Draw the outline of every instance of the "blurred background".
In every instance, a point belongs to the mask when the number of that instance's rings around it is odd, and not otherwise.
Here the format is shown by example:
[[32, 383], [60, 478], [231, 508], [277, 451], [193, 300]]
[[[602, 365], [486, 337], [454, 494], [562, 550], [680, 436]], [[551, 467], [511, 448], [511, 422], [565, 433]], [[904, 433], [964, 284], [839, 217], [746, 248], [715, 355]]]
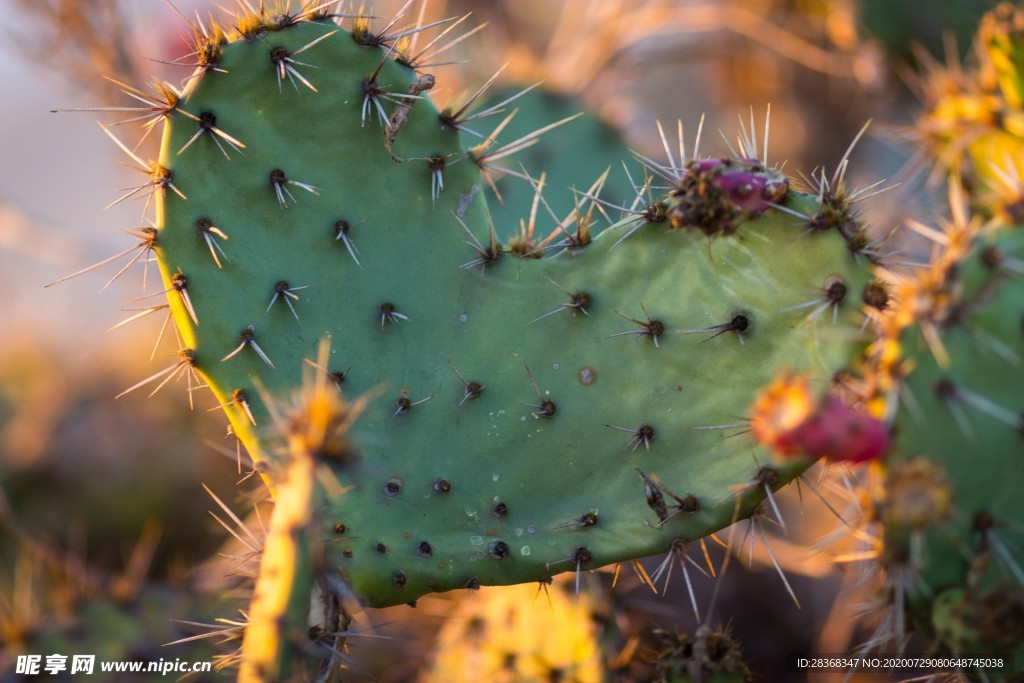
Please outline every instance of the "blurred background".
[[[207, 559], [225, 551], [225, 532], [209, 511], [227, 519], [201, 483], [243, 516], [250, 514], [260, 486], [236, 460], [235, 444], [209, 394], [199, 393], [191, 411], [183, 382], [174, 382], [149, 399], [144, 389], [115, 400], [120, 392], [169, 364], [176, 349], [172, 330], [154, 347], [164, 321], [162, 310], [109, 332], [111, 327], [159, 301], [157, 271], [150, 269], [149, 299], [138, 300], [143, 269], [137, 264], [100, 292], [127, 259], [50, 287], [44, 285], [129, 248], [139, 241], [122, 231], [147, 226], [141, 200], [104, 207], [141, 179], [97, 125], [133, 116], [114, 112], [50, 112], [55, 109], [138, 106], [112, 80], [143, 87], [152, 75], [179, 85], [190, 69], [168, 64], [188, 53], [186, 21], [164, 0], [0, 0], [0, 52], [7, 67], [0, 107], [0, 533], [0, 681], [13, 653], [76, 624], [134, 641], [138, 657], [169, 656], [159, 644], [197, 632], [170, 619], [210, 620], [213, 614], [230, 617], [241, 604], [212, 607], [233, 588], [230, 561], [211, 570]], [[874, 122], [855, 150], [848, 178], [855, 189], [883, 179], [898, 186], [864, 208], [869, 223], [884, 237], [909, 216], [930, 223], [943, 214], [943, 189], [927, 183], [927, 169], [915, 160], [911, 124], [920, 111], [921, 71], [930, 61], [963, 58], [980, 14], [995, 3], [979, 0], [692, 0], [634, 2], [599, 0], [587, 2], [432, 0], [426, 19], [474, 13], [465, 25], [490, 24], [444, 56], [467, 62], [447, 66], [433, 98], [440, 104], [471, 91], [507, 62], [496, 91], [538, 82], [624, 138], [631, 149], [662, 159], [656, 123], [682, 120], [690, 135], [705, 114], [703, 153], [724, 151], [719, 129], [734, 140], [739, 117], [760, 127], [771, 104], [770, 160], [791, 173], [834, 167], [867, 119]], [[851, 618], [865, 595], [814, 544], [839, 522], [805, 490], [802, 505], [788, 493], [782, 503], [800, 527], [772, 544], [803, 606], [791, 603], [763, 550], [733, 564], [719, 591], [718, 618], [730, 626], [760, 681], [838, 680], [785, 671], [790, 653], [845, 652], [870, 635], [871, 625]], [[654, 596], [627, 567], [613, 591], [610, 573], [588, 574], [584, 582], [597, 604], [605, 661], [618, 680], [652, 680], [642, 654], [657, 645], [651, 629], [693, 628], [694, 619], [678, 570], [666, 598]], [[470, 595], [422, 599], [418, 608], [365, 614], [359, 627], [393, 640], [353, 639], [357, 676], [380, 681], [412, 681], [429, 674], [439, 627]], [[159, 588], [158, 617], [143, 617], [142, 585]], [[216, 11], [213, 2], [174, 0], [181, 13]], [[706, 605], [714, 583], [691, 570], [699, 602]], [[112, 598], [122, 614], [86, 617], [89, 608]], [[156, 158], [155, 134], [137, 149], [143, 159]], [[401, 3], [378, 1], [373, 13], [389, 17]], [[135, 145], [136, 132], [113, 126], [112, 131]], [[664, 557], [643, 563], [652, 572]]]

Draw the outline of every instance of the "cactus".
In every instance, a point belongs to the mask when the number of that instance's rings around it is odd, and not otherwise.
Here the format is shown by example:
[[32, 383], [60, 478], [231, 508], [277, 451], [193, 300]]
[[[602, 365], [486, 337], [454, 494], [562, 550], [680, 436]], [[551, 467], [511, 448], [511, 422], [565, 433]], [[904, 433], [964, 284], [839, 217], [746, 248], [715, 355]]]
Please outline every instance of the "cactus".
[[[1024, 261], [1020, 260], [1024, 229], [1020, 221], [1020, 133], [1017, 122], [1024, 119], [1020, 90], [1023, 11], [1004, 3], [983, 18], [979, 36], [980, 73], [964, 73], [963, 83], [982, 82], [986, 111], [999, 114], [985, 127], [963, 106], [965, 93], [955, 90], [931, 105], [925, 125], [942, 120], [950, 129], [971, 131], [956, 149], [945, 148], [938, 162], [951, 172], [953, 220], [940, 229], [912, 226], [934, 243], [931, 263], [896, 289], [899, 306], [885, 316], [873, 356], [875, 378], [883, 394], [888, 393], [897, 437], [875, 497], [874, 517], [881, 527], [881, 564], [886, 572], [891, 616], [878, 636], [902, 637], [907, 620], [944, 650], [958, 654], [976, 652], [1020, 653], [1024, 648], [1024, 635], [1019, 626], [1024, 607], [1024, 551], [1019, 532], [1022, 522], [1013, 482], [1023, 474], [1021, 435], [1024, 431], [1021, 310], [1024, 305]], [[964, 194], [956, 178], [966, 168], [973, 168], [975, 184]], [[934, 74], [935, 82], [948, 82], [947, 74]], [[968, 199], [978, 212], [971, 217]]]
[[[94, 656], [95, 661], [129, 661], [152, 664], [164, 673], [183, 670], [183, 661], [206, 662], [217, 659], [216, 650], [203, 639], [195, 639], [188, 621], [224, 609], [222, 597], [193, 585], [160, 581], [145, 577], [157, 541], [151, 532], [141, 538], [123, 572], [111, 574], [90, 565], [83, 559], [42, 539], [39, 530], [24, 526], [15, 518], [4, 493], [0, 490], [0, 523], [17, 543], [0, 570], [4, 600], [0, 602], [0, 635], [5, 646], [0, 650], [0, 675], [7, 681], [14, 675], [16, 658], [21, 655], [38, 656], [40, 675], [47, 675], [48, 655], [57, 655], [54, 674], [61, 680], [76, 680], [74, 655]], [[98, 681], [122, 681], [124, 674], [101, 671], [98, 664], [90, 677]]]
[[[546, 244], [526, 230], [503, 244], [494, 236], [480, 191], [488, 157], [466, 151], [454, 121], [443, 118], [426, 95], [435, 81], [395, 46], [410, 33], [389, 26], [374, 33], [367, 18], [355, 18], [352, 32], [340, 29], [320, 7], [294, 12], [243, 12], [231, 32], [199, 25], [194, 54], [197, 70], [182, 93], [165, 86], [151, 120], [165, 123], [160, 158], [148, 163], [114, 137], [150, 178], [125, 196], [151, 193], [158, 217], [143, 246], [155, 254], [182, 347], [172, 364], [128, 390], [159, 388], [174, 379], [208, 383], [271, 489], [288, 498], [296, 462], [275, 452], [271, 400], [295, 391], [309, 365], [351, 396], [373, 395], [346, 448], [318, 449], [310, 472], [324, 465], [346, 491], [340, 496], [312, 490], [293, 520], [281, 537], [318, 519], [328, 575], [341, 576], [367, 606], [411, 602], [426, 592], [533, 581], [667, 550], [676, 539], [694, 540], [751, 514], [770, 492], [803, 471], [810, 459], [773, 460], [771, 452], [736, 434], [762, 388], [782, 372], [818, 379], [806, 400], [813, 406], [862, 349], [863, 308], [886, 305], [864, 265], [865, 242], [836, 175], [830, 190], [811, 197], [790, 189], [787, 177], [762, 163], [752, 131], [743, 135], [736, 158], [645, 162], [640, 209], [589, 195], [579, 200], [625, 216], [591, 239], [581, 224], [557, 231]], [[307, 540], [287, 550], [296, 566], [319, 546]], [[333, 340], [331, 357], [314, 362], [314, 350], [324, 335]], [[312, 592], [309, 572], [295, 574], [297, 596]]]

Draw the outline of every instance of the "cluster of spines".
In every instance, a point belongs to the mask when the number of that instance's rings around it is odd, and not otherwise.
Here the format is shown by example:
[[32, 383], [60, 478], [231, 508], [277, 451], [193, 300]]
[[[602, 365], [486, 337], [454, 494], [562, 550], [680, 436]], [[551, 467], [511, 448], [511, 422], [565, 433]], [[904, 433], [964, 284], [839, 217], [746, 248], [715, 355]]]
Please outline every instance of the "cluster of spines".
[[[681, 177], [681, 185], [685, 186], [694, 174], [708, 174], [708, 179], [699, 181], [693, 188], [683, 187], [673, 192], [676, 197], [708, 194], [705, 189], [724, 177], [731, 197], [723, 200], [720, 194], [712, 199], [724, 204], [729, 215], [729, 223], [706, 232], [733, 232], [742, 213], [750, 217], [767, 210], [772, 203], [768, 200], [780, 200], [785, 194], [785, 184], [769, 173], [770, 180], [764, 181], [758, 173], [768, 173], [767, 169], [752, 162], [743, 162], [736, 173], [730, 172], [728, 163], [703, 163], [707, 168], [693, 166]], [[676, 331], [688, 333], [704, 333], [712, 337], [734, 331], [741, 341], [752, 322], [748, 313], [738, 312], [723, 322], [701, 328]], [[567, 295], [568, 301], [535, 320], [564, 311], [587, 314], [591, 304], [591, 296], [583, 290], [569, 291], [549, 278], [550, 283]], [[237, 346], [221, 360], [226, 361], [249, 349], [271, 368], [275, 366], [259, 345], [253, 326], [247, 326], [239, 335]], [[650, 318], [644, 309], [645, 321], [630, 317], [618, 311], [615, 313], [636, 324], [638, 329], [621, 333], [650, 336], [656, 346], [665, 329], [663, 320]], [[614, 429], [631, 432], [632, 436], [624, 448], [634, 448], [642, 443], [649, 450], [655, 428], [648, 423], [634, 428], [605, 425]], [[536, 409], [533, 414], [538, 417], [556, 417], [557, 407], [554, 401], [543, 397], [527, 366], [526, 371], [537, 397], [538, 404], [527, 404]], [[823, 286], [821, 305], [837, 309], [846, 294], [834, 278]], [[195, 362], [195, 351], [186, 348], [179, 363], [154, 376], [153, 381], [168, 374], [168, 379], [177, 376], [179, 371], [190, 370]], [[395, 324], [409, 319], [389, 301], [379, 306], [381, 332], [388, 323]], [[756, 204], [747, 210], [742, 207], [741, 201], [751, 190], [736, 180], [736, 175], [760, 188], [764, 205]], [[245, 411], [248, 421], [255, 423], [248, 393], [244, 388], [236, 388], [229, 403]], [[173, 289], [182, 299], [194, 323], [198, 323], [187, 298], [188, 281], [182, 272], [172, 277]], [[433, 397], [414, 399], [404, 390], [395, 402], [395, 415], [401, 415]], [[210, 233], [214, 227], [208, 219], [199, 219], [196, 224], [197, 231], [206, 242], [216, 261], [216, 254]], [[490, 246], [486, 248], [474, 240], [473, 246], [485, 261], [496, 260], [499, 254], [492, 230]], [[268, 310], [279, 297], [287, 303], [289, 295], [294, 296], [294, 291], [285, 280], [276, 282]], [[468, 382], [455, 370], [465, 392], [461, 402], [479, 395], [485, 387], [478, 382]], [[281, 187], [288, 182], [283, 173], [271, 173], [270, 181], [283, 205]], [[664, 504], [652, 504], [653, 495], [648, 495], [648, 504], [658, 515], [660, 525], [667, 520]], [[349, 238], [350, 223], [340, 222], [334, 225], [336, 236]], [[501, 545], [496, 545], [490, 555], [505, 556]], [[574, 556], [589, 557], [588, 549], [580, 548]], [[333, 375], [339, 383], [345, 376], [334, 370]], [[687, 221], [680, 219], [675, 221], [680, 228], [689, 225]], [[389, 495], [395, 495], [399, 491], [385, 488]], [[346, 241], [346, 247], [352, 248], [352, 244]], [[576, 565], [586, 563], [580, 559]], [[537, 255], [531, 252], [522, 255]]]

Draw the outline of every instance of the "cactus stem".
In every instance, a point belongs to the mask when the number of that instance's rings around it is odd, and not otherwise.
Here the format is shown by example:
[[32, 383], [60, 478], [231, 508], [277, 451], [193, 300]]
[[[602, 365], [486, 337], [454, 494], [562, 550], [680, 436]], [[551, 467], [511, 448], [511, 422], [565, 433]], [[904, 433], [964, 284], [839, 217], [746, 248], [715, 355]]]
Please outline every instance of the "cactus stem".
[[199, 125], [196, 133], [177, 151], [179, 155], [189, 147], [204, 134], [208, 134], [226, 158], [230, 160], [230, 156], [218, 138], [222, 139], [236, 151], [240, 152], [246, 145], [242, 142], [226, 133], [216, 126], [216, 116], [211, 112], [203, 112], [198, 117], [181, 109], [182, 114], [196, 121]]

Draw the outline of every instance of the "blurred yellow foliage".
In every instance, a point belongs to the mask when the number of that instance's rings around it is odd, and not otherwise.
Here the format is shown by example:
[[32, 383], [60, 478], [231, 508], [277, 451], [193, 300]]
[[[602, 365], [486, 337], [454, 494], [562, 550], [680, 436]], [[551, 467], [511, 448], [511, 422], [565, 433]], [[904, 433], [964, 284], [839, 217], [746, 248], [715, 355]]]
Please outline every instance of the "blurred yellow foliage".
[[433, 667], [421, 677], [421, 683], [475, 683], [479, 681], [492, 681], [498, 683], [526, 683], [558, 680], [579, 683], [600, 682], [603, 678], [598, 628], [593, 619], [593, 602], [585, 592], [576, 597], [567, 595], [557, 582], [547, 590], [546, 600], [535, 585], [524, 585], [486, 588], [462, 601], [446, 620], [439, 636]]

